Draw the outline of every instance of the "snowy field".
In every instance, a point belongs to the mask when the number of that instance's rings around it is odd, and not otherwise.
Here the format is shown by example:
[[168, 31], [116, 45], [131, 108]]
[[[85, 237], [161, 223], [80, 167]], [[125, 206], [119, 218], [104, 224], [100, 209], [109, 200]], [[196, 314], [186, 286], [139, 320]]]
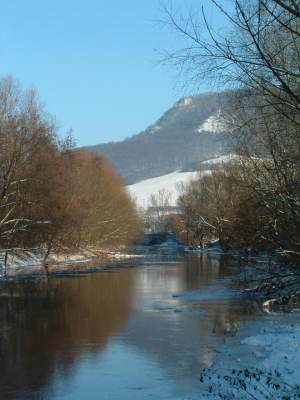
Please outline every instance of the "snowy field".
[[158, 177], [142, 181], [138, 183], [131, 185], [127, 186], [131, 194], [137, 201], [138, 206], [147, 207], [149, 198], [152, 193], [156, 195], [160, 189], [165, 189], [172, 193], [171, 206], [176, 206], [176, 202], [178, 197], [178, 193], [176, 185], [181, 182], [188, 182], [191, 178], [196, 177], [197, 172], [183, 172], [175, 171], [175, 172]]
[[238, 160], [238, 156], [232, 154], [228, 154], [228, 155], [219, 156], [219, 157], [207, 160], [203, 162], [202, 161], [202, 165], [207, 166], [205, 165], [216, 164], [222, 164], [226, 163], [230, 161], [234, 161]]
[[[156, 195], [160, 189], [165, 189], [172, 193], [171, 206], [176, 206], [178, 195], [177, 184], [181, 182], [187, 182], [191, 179], [197, 177], [197, 172], [184, 172], [177, 171], [161, 176], [154, 178], [149, 179], [127, 186], [131, 194], [137, 201], [138, 206], [145, 208], [148, 206], [148, 201], [151, 194]], [[225, 155], [216, 158], [205, 161], [202, 164], [207, 168], [208, 165], [215, 164], [222, 164], [234, 159], [234, 155]], [[209, 170], [204, 170], [203, 173], [209, 173]]]

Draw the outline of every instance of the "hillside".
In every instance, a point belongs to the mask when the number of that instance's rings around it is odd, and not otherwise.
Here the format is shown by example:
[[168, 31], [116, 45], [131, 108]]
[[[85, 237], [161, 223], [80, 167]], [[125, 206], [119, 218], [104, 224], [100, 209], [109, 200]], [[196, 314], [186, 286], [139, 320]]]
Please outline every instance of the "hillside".
[[144, 131], [121, 142], [113, 142], [85, 147], [86, 150], [104, 154], [114, 166], [115, 170], [125, 179], [126, 184], [132, 184], [142, 180], [167, 174], [176, 170], [191, 171], [196, 169], [201, 161], [223, 154], [225, 150], [222, 141], [224, 135], [229, 129], [224, 113], [222, 109], [228, 95], [224, 93], [208, 93], [182, 99], [176, 103], [158, 120]]
[[170, 201], [170, 205], [174, 207], [177, 203], [178, 194], [177, 185], [181, 182], [187, 182], [191, 179], [196, 176], [197, 172], [182, 172], [176, 171], [169, 174], [149, 179], [127, 186], [128, 189], [133, 198], [136, 199], [137, 205], [144, 208], [144, 209], [148, 207], [148, 202], [151, 194], [157, 195], [160, 190], [166, 190], [172, 194]]
[[[134, 184], [127, 186], [129, 192], [136, 201], [138, 206], [145, 209], [148, 205], [149, 199], [151, 194], [158, 195], [159, 190], [166, 190], [171, 193], [170, 205], [174, 207], [176, 206], [179, 193], [177, 184], [186, 183], [193, 179], [195, 179], [198, 175], [196, 171], [192, 172], [186, 172], [174, 171], [174, 172], [161, 176], [144, 180]], [[204, 161], [201, 165], [202, 173], [211, 173], [211, 165], [217, 165], [221, 167], [224, 163], [234, 159], [234, 155], [227, 155]]]

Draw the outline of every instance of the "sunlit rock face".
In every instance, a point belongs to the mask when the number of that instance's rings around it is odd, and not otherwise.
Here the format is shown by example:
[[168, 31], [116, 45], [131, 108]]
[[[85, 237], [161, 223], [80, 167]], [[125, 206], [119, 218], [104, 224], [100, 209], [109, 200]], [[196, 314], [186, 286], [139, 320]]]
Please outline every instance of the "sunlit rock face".
[[185, 107], [193, 104], [193, 99], [190, 97], [184, 97], [181, 99], [176, 103], [175, 103], [174, 107]]

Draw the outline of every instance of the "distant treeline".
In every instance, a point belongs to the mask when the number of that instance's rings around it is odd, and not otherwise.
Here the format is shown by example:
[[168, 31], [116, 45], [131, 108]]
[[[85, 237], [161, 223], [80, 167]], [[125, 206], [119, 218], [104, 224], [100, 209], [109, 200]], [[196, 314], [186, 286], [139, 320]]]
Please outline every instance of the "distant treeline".
[[224, 132], [213, 133], [204, 130], [198, 133], [197, 129], [211, 116], [217, 114], [218, 110], [226, 105], [227, 93], [209, 93], [191, 97], [192, 101], [186, 104], [182, 101], [177, 103], [166, 112], [155, 124], [150, 126], [144, 131], [121, 142], [113, 142], [86, 147], [86, 150], [105, 155], [114, 166], [117, 172], [121, 174], [127, 184], [132, 184], [142, 180], [166, 174], [179, 169], [190, 171], [197, 169], [201, 161], [223, 154], [226, 150], [222, 141]]
[[59, 140], [56, 135], [56, 121], [44, 111], [35, 91], [31, 89], [23, 90], [18, 82], [11, 77], [5, 77], [0, 80], [0, 211], [0, 246], [5, 249], [18, 247], [25, 248], [44, 245], [49, 249], [55, 245], [64, 245], [75, 246], [124, 244], [135, 240], [142, 233], [134, 202], [126, 191], [123, 181], [114, 171], [105, 157], [76, 149], [72, 135], [68, 135], [64, 140]]

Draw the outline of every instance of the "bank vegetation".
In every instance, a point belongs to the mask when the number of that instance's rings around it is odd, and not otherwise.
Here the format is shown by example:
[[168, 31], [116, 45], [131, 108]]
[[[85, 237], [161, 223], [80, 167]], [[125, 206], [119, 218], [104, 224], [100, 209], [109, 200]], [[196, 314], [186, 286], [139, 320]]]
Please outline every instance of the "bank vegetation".
[[12, 76], [0, 78], [0, 247], [3, 254], [9, 250], [44, 247], [46, 258], [52, 247], [67, 246], [74, 248], [93, 246], [100, 247], [119, 246], [133, 242], [138, 239], [141, 233], [141, 227], [134, 202], [128, 193], [121, 178], [115, 173], [105, 157], [77, 149], [71, 132], [63, 140], [57, 137], [57, 124], [54, 118], [47, 114], [34, 89], [24, 89]]
[[216, 28], [205, 13], [205, 6], [199, 10], [192, 6], [180, 9], [173, 6], [172, 2], [162, 2], [163, 11], [157, 26], [168, 29], [183, 40], [184, 45], [161, 51], [161, 62], [175, 67], [178, 72], [176, 83], [185, 90], [198, 88], [202, 83], [214, 88], [224, 88], [228, 91], [227, 103], [222, 107], [228, 114], [229, 133], [226, 139], [235, 156], [232, 160], [221, 168], [212, 168], [211, 174], [200, 173], [199, 177], [182, 186], [179, 204], [183, 212], [180, 229], [189, 234], [189, 241], [199, 245], [213, 237], [218, 238], [223, 249], [242, 249], [253, 252], [271, 252], [291, 257], [294, 261], [291, 268], [286, 266], [284, 271], [272, 267], [270, 285], [275, 291], [281, 285], [287, 286], [287, 279], [293, 277], [294, 291], [300, 288], [299, 260], [300, 252], [300, 43], [300, 1], [288, 0], [234, 0], [231, 8], [223, 7], [219, 1], [211, 0], [226, 21], [222, 29]]

